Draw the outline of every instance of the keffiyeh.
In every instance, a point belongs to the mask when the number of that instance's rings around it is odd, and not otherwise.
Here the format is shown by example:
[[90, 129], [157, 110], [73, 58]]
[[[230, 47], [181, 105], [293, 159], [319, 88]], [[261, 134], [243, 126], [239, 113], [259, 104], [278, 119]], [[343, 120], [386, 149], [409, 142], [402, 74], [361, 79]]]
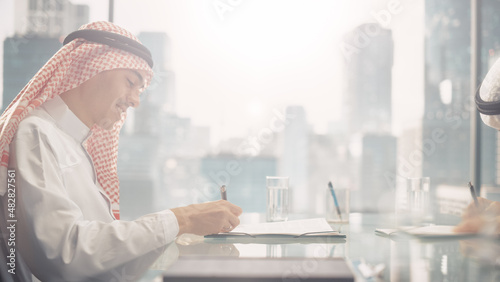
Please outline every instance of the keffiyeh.
[[[495, 63], [488, 72], [486, 76], [481, 85], [479, 92], [481, 99], [485, 102], [496, 102], [500, 101], [500, 59], [495, 62]], [[481, 114], [481, 118], [485, 124], [498, 130], [500, 130], [500, 115], [489, 115]]]
[[[78, 38], [63, 46], [36, 74], [21, 91], [0, 117], [0, 148], [1, 152], [0, 171], [0, 195], [4, 195], [6, 191], [7, 168], [9, 160], [9, 146], [20, 122], [34, 109], [52, 98], [78, 86], [102, 71], [117, 69], [130, 69], [143, 70], [148, 73], [147, 84], [151, 81], [153, 73], [146, 61], [135, 55], [119, 49]], [[117, 159], [119, 132], [124, 122], [125, 114], [121, 120], [115, 123], [111, 130], [106, 130], [96, 125], [91, 129], [92, 134], [84, 144], [93, 161], [96, 170], [98, 181], [110, 199], [114, 216], [119, 220], [119, 182], [117, 172]], [[104, 21], [91, 23], [83, 26], [78, 30], [86, 29], [102, 30], [119, 34], [138, 41], [136, 37], [124, 29], [114, 24]]]

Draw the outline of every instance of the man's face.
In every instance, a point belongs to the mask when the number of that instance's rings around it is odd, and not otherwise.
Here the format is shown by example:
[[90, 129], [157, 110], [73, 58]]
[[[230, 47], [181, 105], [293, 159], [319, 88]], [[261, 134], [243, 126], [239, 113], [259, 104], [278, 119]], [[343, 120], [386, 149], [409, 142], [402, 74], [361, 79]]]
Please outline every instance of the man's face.
[[81, 85], [85, 93], [85, 100], [84, 102], [87, 113], [88, 123], [92, 124], [96, 124], [107, 130], [112, 129], [113, 125], [119, 120], [129, 107], [138, 107], [140, 103], [139, 95], [144, 89], [146, 82], [146, 72], [141, 70], [121, 69], [105, 71], [93, 77]]

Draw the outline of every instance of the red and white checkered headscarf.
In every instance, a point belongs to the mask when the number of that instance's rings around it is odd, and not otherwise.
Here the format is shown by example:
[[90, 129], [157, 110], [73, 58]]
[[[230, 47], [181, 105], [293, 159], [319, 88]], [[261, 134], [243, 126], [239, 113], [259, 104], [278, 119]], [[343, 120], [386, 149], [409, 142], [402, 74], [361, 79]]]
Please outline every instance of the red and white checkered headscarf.
[[[117, 69], [130, 69], [143, 70], [148, 73], [147, 81], [148, 85], [153, 75], [153, 71], [143, 59], [133, 54], [119, 49], [78, 38], [63, 46], [36, 74], [15, 98], [0, 117], [0, 149], [1, 153], [0, 168], [0, 195], [4, 195], [6, 191], [7, 167], [9, 160], [9, 145], [18, 128], [18, 124], [34, 109], [52, 98], [78, 86], [102, 71]], [[85, 144], [88, 152], [92, 158], [99, 182], [111, 200], [112, 208], [115, 217], [119, 220], [119, 182], [117, 174], [117, 156], [119, 132], [124, 122], [125, 114], [121, 120], [115, 123], [111, 130], [106, 130], [96, 125], [92, 129], [92, 134]], [[112, 23], [101, 21], [84, 25], [79, 30], [85, 29], [102, 30], [119, 34], [138, 41], [136, 37], [126, 30]]]

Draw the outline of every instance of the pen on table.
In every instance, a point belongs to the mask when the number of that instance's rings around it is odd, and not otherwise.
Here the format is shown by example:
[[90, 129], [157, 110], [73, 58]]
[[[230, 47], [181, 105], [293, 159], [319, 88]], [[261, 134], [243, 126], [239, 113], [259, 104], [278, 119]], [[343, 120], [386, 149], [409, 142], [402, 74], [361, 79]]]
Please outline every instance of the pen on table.
[[226, 191], [227, 190], [225, 185], [223, 185], [220, 187], [221, 199], [223, 200], [227, 200], [227, 196]]
[[479, 203], [476, 195], [474, 187], [471, 183], [470, 181], [468, 184], [469, 186], [471, 195], [474, 201], [476, 207], [479, 207]]
[[342, 220], [340, 209], [338, 203], [337, 198], [334, 191], [333, 186], [331, 182], [331, 181], [328, 183], [329, 189], [333, 198], [336, 209], [338, 215], [340, 220]]

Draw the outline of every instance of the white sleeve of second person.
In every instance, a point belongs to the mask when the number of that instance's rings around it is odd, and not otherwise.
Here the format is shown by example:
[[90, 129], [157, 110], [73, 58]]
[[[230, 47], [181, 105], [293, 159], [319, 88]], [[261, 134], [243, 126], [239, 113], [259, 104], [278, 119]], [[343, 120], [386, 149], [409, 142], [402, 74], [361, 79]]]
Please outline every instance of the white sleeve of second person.
[[11, 157], [15, 157], [14, 168], [16, 172], [17, 194], [17, 216], [18, 220], [17, 243], [18, 249], [34, 275], [43, 281], [85, 281], [92, 277], [109, 276], [109, 273], [132, 262], [134, 264], [130, 269], [145, 271], [153, 261], [149, 259], [140, 260], [141, 256], [146, 256], [156, 252], [158, 257], [166, 246], [175, 239], [179, 229], [175, 215], [169, 210], [144, 216], [133, 221], [124, 221], [116, 220], [108, 222], [85, 219], [79, 206], [68, 196], [64, 181], [53, 153], [44, 136], [34, 129], [31, 133], [17, 136], [11, 145]]

